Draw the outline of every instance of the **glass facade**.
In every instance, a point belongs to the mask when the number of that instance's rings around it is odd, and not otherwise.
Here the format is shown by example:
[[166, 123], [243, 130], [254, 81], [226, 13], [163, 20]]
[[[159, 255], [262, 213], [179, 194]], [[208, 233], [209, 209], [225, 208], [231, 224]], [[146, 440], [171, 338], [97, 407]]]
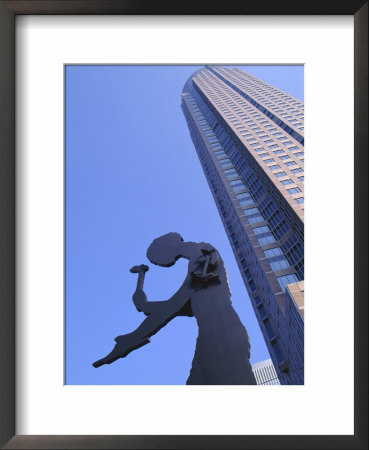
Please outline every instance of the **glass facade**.
[[[304, 140], [303, 129], [299, 124], [303, 122], [303, 103], [285, 93], [239, 69], [206, 66], [194, 74], [185, 85], [182, 96], [182, 107], [194, 145], [206, 176], [237, 261], [277, 374], [281, 384], [303, 384], [303, 347], [303, 333], [300, 326], [297, 335], [287, 319], [286, 302], [286, 287], [304, 279], [304, 248], [303, 162], [299, 157], [303, 151]], [[289, 316], [300, 316], [303, 324], [302, 309], [296, 308], [296, 303], [289, 301]], [[275, 163], [274, 153], [284, 168]], [[298, 339], [297, 345], [290, 345]]]

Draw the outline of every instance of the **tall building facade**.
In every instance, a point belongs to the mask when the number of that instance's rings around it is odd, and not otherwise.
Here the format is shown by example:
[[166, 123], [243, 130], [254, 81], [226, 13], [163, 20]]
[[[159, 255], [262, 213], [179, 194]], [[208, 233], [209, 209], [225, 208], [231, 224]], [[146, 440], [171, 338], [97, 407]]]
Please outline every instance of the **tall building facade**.
[[193, 142], [233, 250], [259, 324], [281, 384], [304, 384], [304, 375], [303, 281], [304, 277], [304, 106], [301, 101], [237, 68], [225, 68], [217, 66], [206, 66], [192, 75], [185, 84], [182, 95], [182, 107]]

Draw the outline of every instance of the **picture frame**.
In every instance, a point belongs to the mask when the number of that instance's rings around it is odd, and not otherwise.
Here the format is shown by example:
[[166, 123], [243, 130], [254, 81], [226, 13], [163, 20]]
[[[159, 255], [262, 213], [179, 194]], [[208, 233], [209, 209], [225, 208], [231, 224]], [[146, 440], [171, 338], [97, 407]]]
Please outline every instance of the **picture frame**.
[[[285, 1], [276, 2], [272, 0], [217, 2], [204, 1], [200, 3], [192, 1], [171, 3], [161, 0], [151, 3], [143, 1], [131, 2], [125, 0], [39, 1], [19, 1], [14, 0], [0, 2], [0, 50], [1, 54], [0, 85], [1, 92], [0, 121], [1, 130], [0, 179], [2, 183], [0, 209], [1, 224], [0, 245], [1, 288], [0, 321], [1, 336], [0, 382], [0, 442], [3, 448], [189, 448], [262, 448], [266, 449], [303, 448], [368, 448], [367, 433], [367, 379], [367, 291], [368, 256], [367, 251], [367, 208], [362, 206], [368, 204], [367, 191], [368, 134], [366, 129], [368, 116], [367, 92], [368, 30], [368, 2], [358, 0], [326, 1], [313, 2], [305, 0], [299, 2]], [[200, 14], [221, 15], [241, 14], [248, 15], [300, 15], [300, 13], [318, 15], [353, 15], [355, 39], [355, 143], [355, 287], [355, 435], [348, 436], [163, 436], [15, 436], [15, 379], [16, 375], [15, 360], [15, 295], [16, 289], [15, 266], [15, 138], [15, 16], [19, 14], [117, 14], [181, 14], [196, 15]]]

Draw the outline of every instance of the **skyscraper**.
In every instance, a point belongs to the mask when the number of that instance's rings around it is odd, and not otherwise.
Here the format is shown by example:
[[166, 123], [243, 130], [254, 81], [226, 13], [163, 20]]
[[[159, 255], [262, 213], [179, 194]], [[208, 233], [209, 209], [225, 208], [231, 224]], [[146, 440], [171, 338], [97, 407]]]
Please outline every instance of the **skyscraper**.
[[182, 95], [182, 109], [186, 118], [191, 136], [234, 253], [277, 374], [281, 384], [304, 384], [303, 284], [304, 274], [304, 169], [304, 106], [301, 101], [261, 80], [237, 68], [224, 68], [217, 66], [207, 66], [193, 74], [186, 82]]

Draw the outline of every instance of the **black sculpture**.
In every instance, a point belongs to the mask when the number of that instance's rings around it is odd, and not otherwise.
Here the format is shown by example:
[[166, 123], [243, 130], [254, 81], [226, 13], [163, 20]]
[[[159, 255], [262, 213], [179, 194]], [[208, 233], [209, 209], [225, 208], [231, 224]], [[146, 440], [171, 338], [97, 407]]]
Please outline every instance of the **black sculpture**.
[[154, 240], [147, 251], [147, 257], [152, 263], [165, 267], [170, 267], [181, 257], [189, 260], [188, 273], [181, 287], [168, 301], [148, 301], [143, 289], [144, 277], [149, 267], [143, 264], [129, 269], [134, 273], [138, 273], [137, 287], [133, 296], [133, 301], [138, 311], [144, 313], [147, 317], [137, 329], [131, 333], [115, 338], [116, 344], [112, 351], [105, 357], [93, 363], [94, 368], [113, 362], [128, 355], [132, 351], [150, 342], [150, 336], [154, 335], [171, 320], [177, 316], [195, 316], [199, 327], [195, 353], [187, 384], [196, 385], [243, 385], [256, 384], [249, 360], [250, 345], [247, 332], [231, 304], [229, 288], [224, 264], [217, 250], [208, 243], [184, 242], [182, 237], [177, 233], [169, 233]]

